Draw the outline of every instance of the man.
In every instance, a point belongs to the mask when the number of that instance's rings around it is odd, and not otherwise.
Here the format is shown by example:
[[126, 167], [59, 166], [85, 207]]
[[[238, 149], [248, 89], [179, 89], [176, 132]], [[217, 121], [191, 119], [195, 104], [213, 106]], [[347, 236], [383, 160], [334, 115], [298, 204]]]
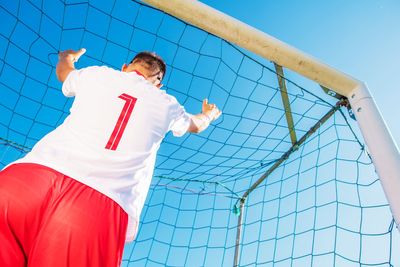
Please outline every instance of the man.
[[188, 132], [197, 133], [207, 128], [209, 124], [220, 116], [221, 112], [214, 104], [203, 101], [202, 112], [196, 115], [189, 115], [175, 98], [160, 90], [166, 67], [161, 58], [153, 53], [141, 52], [128, 65], [124, 64], [121, 71], [95, 66], [76, 70], [74, 64], [86, 51], [82, 49], [78, 51], [68, 50], [60, 53], [56, 71], [58, 79], [63, 82], [62, 91], [66, 97], [75, 97], [70, 114], [61, 125], [47, 135], [35, 145], [32, 151], [0, 172], [0, 267], [35, 266], [117, 266], [121, 263], [124, 241], [134, 239], [138, 226], [138, 222], [150, 184], [158, 148], [166, 133], [171, 130], [176, 137]]

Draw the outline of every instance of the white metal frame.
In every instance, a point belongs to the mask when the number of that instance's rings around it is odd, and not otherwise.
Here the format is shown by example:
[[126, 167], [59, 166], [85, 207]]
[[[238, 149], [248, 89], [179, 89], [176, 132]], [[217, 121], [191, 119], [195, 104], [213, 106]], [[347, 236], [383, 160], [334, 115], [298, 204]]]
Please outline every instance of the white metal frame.
[[368, 148], [388, 201], [397, 227], [400, 231], [400, 156], [398, 148], [391, 135], [365, 83], [358, 80], [325, 64], [310, 56], [240, 21], [195, 0], [142, 0], [142, 1], [186, 22], [202, 29], [278, 64], [294, 71], [348, 98]]

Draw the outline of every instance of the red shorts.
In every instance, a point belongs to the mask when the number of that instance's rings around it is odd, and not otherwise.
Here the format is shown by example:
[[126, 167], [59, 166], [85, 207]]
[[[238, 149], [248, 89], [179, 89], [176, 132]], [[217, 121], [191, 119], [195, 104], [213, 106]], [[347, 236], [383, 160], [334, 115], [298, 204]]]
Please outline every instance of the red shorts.
[[99, 192], [73, 179], [47, 167], [35, 164], [22, 163], [13, 165], [0, 172], [0, 267], [41, 266], [69, 266], [73, 267], [94, 266], [119, 266], [121, 262], [124, 244], [128, 218], [127, 214], [111, 199]]

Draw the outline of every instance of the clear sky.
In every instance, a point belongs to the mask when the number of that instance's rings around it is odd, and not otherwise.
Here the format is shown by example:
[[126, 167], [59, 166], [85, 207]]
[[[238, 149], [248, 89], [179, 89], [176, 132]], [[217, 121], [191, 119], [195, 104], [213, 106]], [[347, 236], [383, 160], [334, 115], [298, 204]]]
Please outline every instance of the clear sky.
[[400, 125], [398, 121], [398, 105], [400, 96], [400, 0], [336, 0], [332, 1], [308, 0], [303, 1], [289, 0], [270, 1], [264, 0], [201, 0], [205, 3], [277, 38], [362, 81], [367, 84], [397, 144], [400, 145]]
[[[138, 51], [147, 50], [157, 51], [170, 66], [164, 81], [167, 92], [175, 96], [188, 112], [198, 112], [203, 98], [207, 98], [223, 109], [223, 116], [200, 135], [185, 135], [180, 139], [168, 134], [158, 153], [153, 182], [141, 218], [141, 226], [137, 240], [126, 247], [122, 266], [233, 266], [238, 220], [238, 203], [241, 198], [292, 146], [275, 74], [273, 65], [268, 62], [263, 66], [245, 56], [235, 47], [151, 8], [144, 7], [131, 0], [98, 1], [94, 0], [38, 0], [0, 1], [0, 153], [0, 168], [22, 156], [41, 138], [64, 120], [74, 100], [63, 97], [54, 73], [58, 50], [86, 47], [87, 51], [77, 64], [78, 68], [94, 65], [106, 65], [118, 69]], [[350, 266], [357, 263], [380, 266], [389, 262], [397, 267], [400, 236], [392, 228], [392, 217], [371, 161], [358, 142], [357, 136], [345, 121], [346, 116], [337, 113], [329, 120], [283, 163], [247, 196], [243, 211], [243, 230], [240, 245], [240, 266], [274, 263], [278, 266]], [[400, 145], [400, 126], [396, 123], [399, 76], [400, 18], [400, 0], [330, 0], [200, 0], [211, 6], [259, 29], [368, 84], [396, 140]], [[299, 86], [287, 83], [298, 137], [302, 136], [332, 107], [326, 103], [337, 101], [318, 90], [324, 101], [309, 92], [310, 88], [301, 81]], [[14, 147], [15, 143], [27, 148]]]

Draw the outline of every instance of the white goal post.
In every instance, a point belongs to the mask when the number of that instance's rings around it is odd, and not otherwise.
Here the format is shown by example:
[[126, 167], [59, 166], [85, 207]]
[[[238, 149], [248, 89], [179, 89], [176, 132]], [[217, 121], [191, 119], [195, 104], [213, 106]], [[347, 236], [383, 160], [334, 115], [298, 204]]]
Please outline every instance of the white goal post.
[[256, 29], [210, 7], [196, 0], [141, 0], [144, 2], [186, 22], [202, 29], [278, 64], [294, 71], [348, 98], [350, 105], [353, 110], [383, 187], [398, 229], [400, 225], [400, 156], [398, 148], [391, 135], [365, 83], [335, 69], [263, 32]]

